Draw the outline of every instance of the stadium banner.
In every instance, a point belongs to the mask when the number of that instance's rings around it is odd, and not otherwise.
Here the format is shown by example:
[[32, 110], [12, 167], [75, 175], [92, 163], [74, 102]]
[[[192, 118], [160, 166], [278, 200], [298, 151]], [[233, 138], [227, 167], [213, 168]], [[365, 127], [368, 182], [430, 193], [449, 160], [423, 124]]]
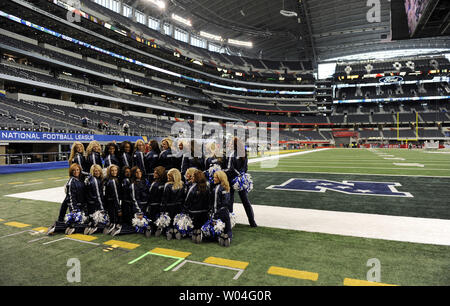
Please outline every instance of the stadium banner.
[[6, 91], [4, 90], [0, 90], [0, 97], [6, 97]]
[[5, 174], [9, 174], [27, 172], [47, 170], [61, 169], [70, 167], [68, 161], [57, 161], [55, 162], [32, 163], [23, 164], [1, 165], [0, 168], [0, 175]]
[[10, 131], [0, 130], [0, 141], [15, 142], [69, 142], [71, 143], [76, 141], [83, 142], [97, 141], [100, 142], [113, 142], [111, 141], [121, 142], [126, 141], [135, 142], [141, 138], [143, 141], [143, 137], [137, 136], [104, 135], [90, 134], [57, 133], [42, 132], [20, 131]]

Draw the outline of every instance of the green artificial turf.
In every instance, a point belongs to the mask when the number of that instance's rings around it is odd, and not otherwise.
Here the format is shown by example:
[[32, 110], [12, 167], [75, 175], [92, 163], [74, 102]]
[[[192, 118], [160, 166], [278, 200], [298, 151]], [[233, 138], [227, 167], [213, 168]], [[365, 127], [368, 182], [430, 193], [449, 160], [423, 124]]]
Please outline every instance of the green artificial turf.
[[[450, 247], [296, 231], [260, 227], [254, 228], [237, 224], [233, 232], [234, 238], [230, 248], [224, 248], [215, 243], [194, 244], [189, 239], [168, 241], [162, 237], [149, 239], [137, 234], [115, 237], [95, 233], [95, 243], [101, 243], [100, 247], [68, 240], [59, 241], [46, 245], [42, 244], [64, 237], [62, 233], [33, 242], [28, 242], [44, 235], [32, 235], [28, 232], [13, 236], [0, 238], [0, 285], [175, 285], [192, 285], [196, 286], [215, 285], [232, 286], [264, 285], [275, 286], [308, 285], [342, 285], [344, 278], [366, 279], [366, 274], [371, 267], [365, 265], [370, 258], [377, 258], [381, 264], [381, 282], [400, 285], [450, 285]], [[278, 172], [251, 172], [255, 182], [255, 190], [250, 193], [252, 203], [260, 205], [273, 205], [331, 210], [449, 219], [448, 194], [449, 178], [386, 176], [369, 176], [365, 169], [361, 168], [358, 173], [364, 175], [314, 174], [299, 168], [300, 173], [281, 172], [281, 166]], [[8, 194], [62, 186], [68, 169], [0, 175], [0, 220], [0, 237], [32, 228], [52, 225], [58, 213], [59, 203], [3, 197]], [[403, 184], [398, 190], [411, 192], [415, 197], [409, 199], [351, 196], [329, 191], [323, 194], [307, 194], [300, 192], [271, 191], [264, 189], [269, 185], [282, 183], [292, 177], [306, 177], [336, 180], [357, 180], [394, 181]], [[163, 271], [176, 260], [150, 255], [133, 264], [128, 263], [156, 247], [165, 248], [192, 253], [187, 259], [201, 262], [210, 256], [248, 262], [248, 266], [238, 280], [232, 280], [237, 272], [228, 270], [187, 263], [177, 271]], [[320, 161], [326, 164], [335, 160], [383, 160], [370, 151], [364, 150], [330, 150], [285, 159]], [[404, 150], [392, 154], [404, 157], [409, 162], [418, 162], [426, 164], [440, 163], [443, 168], [448, 167], [449, 156]], [[319, 273], [318, 281], [303, 280], [266, 274], [271, 266]], [[79, 258], [81, 265], [81, 283], [69, 283], [65, 277], [69, 269], [66, 262], [71, 258]], [[127, 252], [119, 250], [105, 252], [103, 243], [112, 239], [140, 244], [138, 248]], [[4, 224], [11, 221], [23, 222], [31, 225], [22, 229], [11, 227]], [[395, 174], [406, 174], [397, 169]], [[448, 175], [449, 170], [444, 170], [442, 175]], [[416, 171], [412, 175], [423, 175]], [[288, 167], [286, 171], [294, 171]]]

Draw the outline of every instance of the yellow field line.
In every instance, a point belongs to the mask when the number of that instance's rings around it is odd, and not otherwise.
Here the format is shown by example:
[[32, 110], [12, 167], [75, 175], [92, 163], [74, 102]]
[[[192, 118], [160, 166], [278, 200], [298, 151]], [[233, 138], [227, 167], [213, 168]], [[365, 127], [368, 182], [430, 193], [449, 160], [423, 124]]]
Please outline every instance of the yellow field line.
[[122, 248], [129, 249], [131, 250], [136, 248], [140, 246], [140, 244], [131, 243], [115, 240], [110, 240], [106, 242], [103, 243], [107, 245], [116, 246]]
[[267, 273], [269, 274], [282, 276], [301, 279], [315, 281], [319, 280], [318, 279], [319, 274], [318, 273], [305, 271], [290, 269], [280, 267], [272, 266], [268, 269]]
[[85, 241], [89, 241], [87, 242], [97, 239], [97, 237], [87, 235], [79, 234], [74, 234], [70, 235], [66, 235], [66, 237], [78, 240]]
[[32, 229], [33, 231], [42, 232], [40, 233], [47, 232], [48, 228], [46, 227], [40, 227]]
[[355, 279], [347, 278], [345, 278], [343, 282], [343, 285], [348, 286], [397, 286], [399, 285], [381, 283], [368, 281]]
[[159, 248], [155, 248], [149, 252], [158, 254], [163, 255], [164, 255], [181, 258], [185, 258], [192, 254], [189, 252], [185, 252], [169, 249]]
[[29, 182], [39, 182], [44, 180], [42, 179], [38, 179], [34, 180], [30, 180]]
[[31, 226], [31, 225], [18, 222], [6, 222], [8, 223], [4, 223], [4, 225], [13, 226], [13, 227], [22, 228], [26, 227]]
[[11, 182], [7, 184], [13, 185], [18, 184], [22, 184], [25, 182]]
[[248, 266], [249, 263], [240, 261], [226, 259], [214, 257], [208, 257], [202, 262], [212, 264], [229, 267], [233, 268], [244, 269]]

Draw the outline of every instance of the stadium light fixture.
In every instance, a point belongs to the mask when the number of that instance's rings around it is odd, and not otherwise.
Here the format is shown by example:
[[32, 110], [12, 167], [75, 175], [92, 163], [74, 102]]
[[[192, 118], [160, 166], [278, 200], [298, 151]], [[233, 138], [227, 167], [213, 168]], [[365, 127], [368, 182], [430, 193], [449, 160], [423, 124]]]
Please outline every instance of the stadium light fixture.
[[212, 34], [202, 31], [199, 32], [200, 36], [213, 40], [220, 41], [222, 41], [222, 37], [217, 35]]
[[240, 46], [249, 47], [249, 48], [253, 47], [253, 43], [251, 42], [235, 40], [236, 39], [228, 39], [228, 43], [231, 44]]
[[147, 0], [157, 6], [160, 9], [165, 9], [166, 5], [164, 1], [160, 0]]
[[172, 19], [173, 19], [181, 23], [190, 27], [192, 26], [192, 22], [189, 20], [177, 15], [172, 13]]

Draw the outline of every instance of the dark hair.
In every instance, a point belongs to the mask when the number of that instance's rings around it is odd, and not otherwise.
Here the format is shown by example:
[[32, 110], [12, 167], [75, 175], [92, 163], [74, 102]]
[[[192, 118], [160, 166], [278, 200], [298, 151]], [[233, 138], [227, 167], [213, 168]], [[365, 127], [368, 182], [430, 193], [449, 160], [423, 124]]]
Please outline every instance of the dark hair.
[[135, 166], [132, 168], [131, 169], [131, 180], [133, 183], [136, 182], [136, 174], [137, 170], [140, 170], [142, 174], [141, 179], [142, 180], [144, 179], [143, 175], [145, 174], [143, 172], [139, 167]]
[[197, 185], [201, 193], [207, 192], [207, 180], [205, 175], [203, 171], [198, 170], [194, 172], [194, 182], [198, 184]]
[[105, 146], [104, 151], [103, 157], [106, 158], [109, 154], [109, 147], [113, 146], [115, 149], [115, 153], [117, 156], [118, 152], [118, 145], [112, 142], [109, 143]]
[[159, 177], [160, 178], [155, 178], [154, 180], [160, 183], [165, 183], [167, 180], [167, 173], [165, 168], [161, 166], [157, 166], [159, 167], [155, 167], [154, 170], [155, 171], [158, 173]]
[[125, 177], [125, 172], [127, 169], [131, 170], [131, 167], [127, 166], [123, 166], [121, 170], [122, 172], [123, 177]]
[[152, 140], [149, 142], [150, 150], [154, 151], [158, 154], [162, 153], [161, 152], [158, 142], [156, 140]]
[[120, 152], [125, 152], [125, 145], [128, 144], [130, 145], [130, 153], [133, 152], [133, 144], [129, 141], [123, 141], [120, 146]]

